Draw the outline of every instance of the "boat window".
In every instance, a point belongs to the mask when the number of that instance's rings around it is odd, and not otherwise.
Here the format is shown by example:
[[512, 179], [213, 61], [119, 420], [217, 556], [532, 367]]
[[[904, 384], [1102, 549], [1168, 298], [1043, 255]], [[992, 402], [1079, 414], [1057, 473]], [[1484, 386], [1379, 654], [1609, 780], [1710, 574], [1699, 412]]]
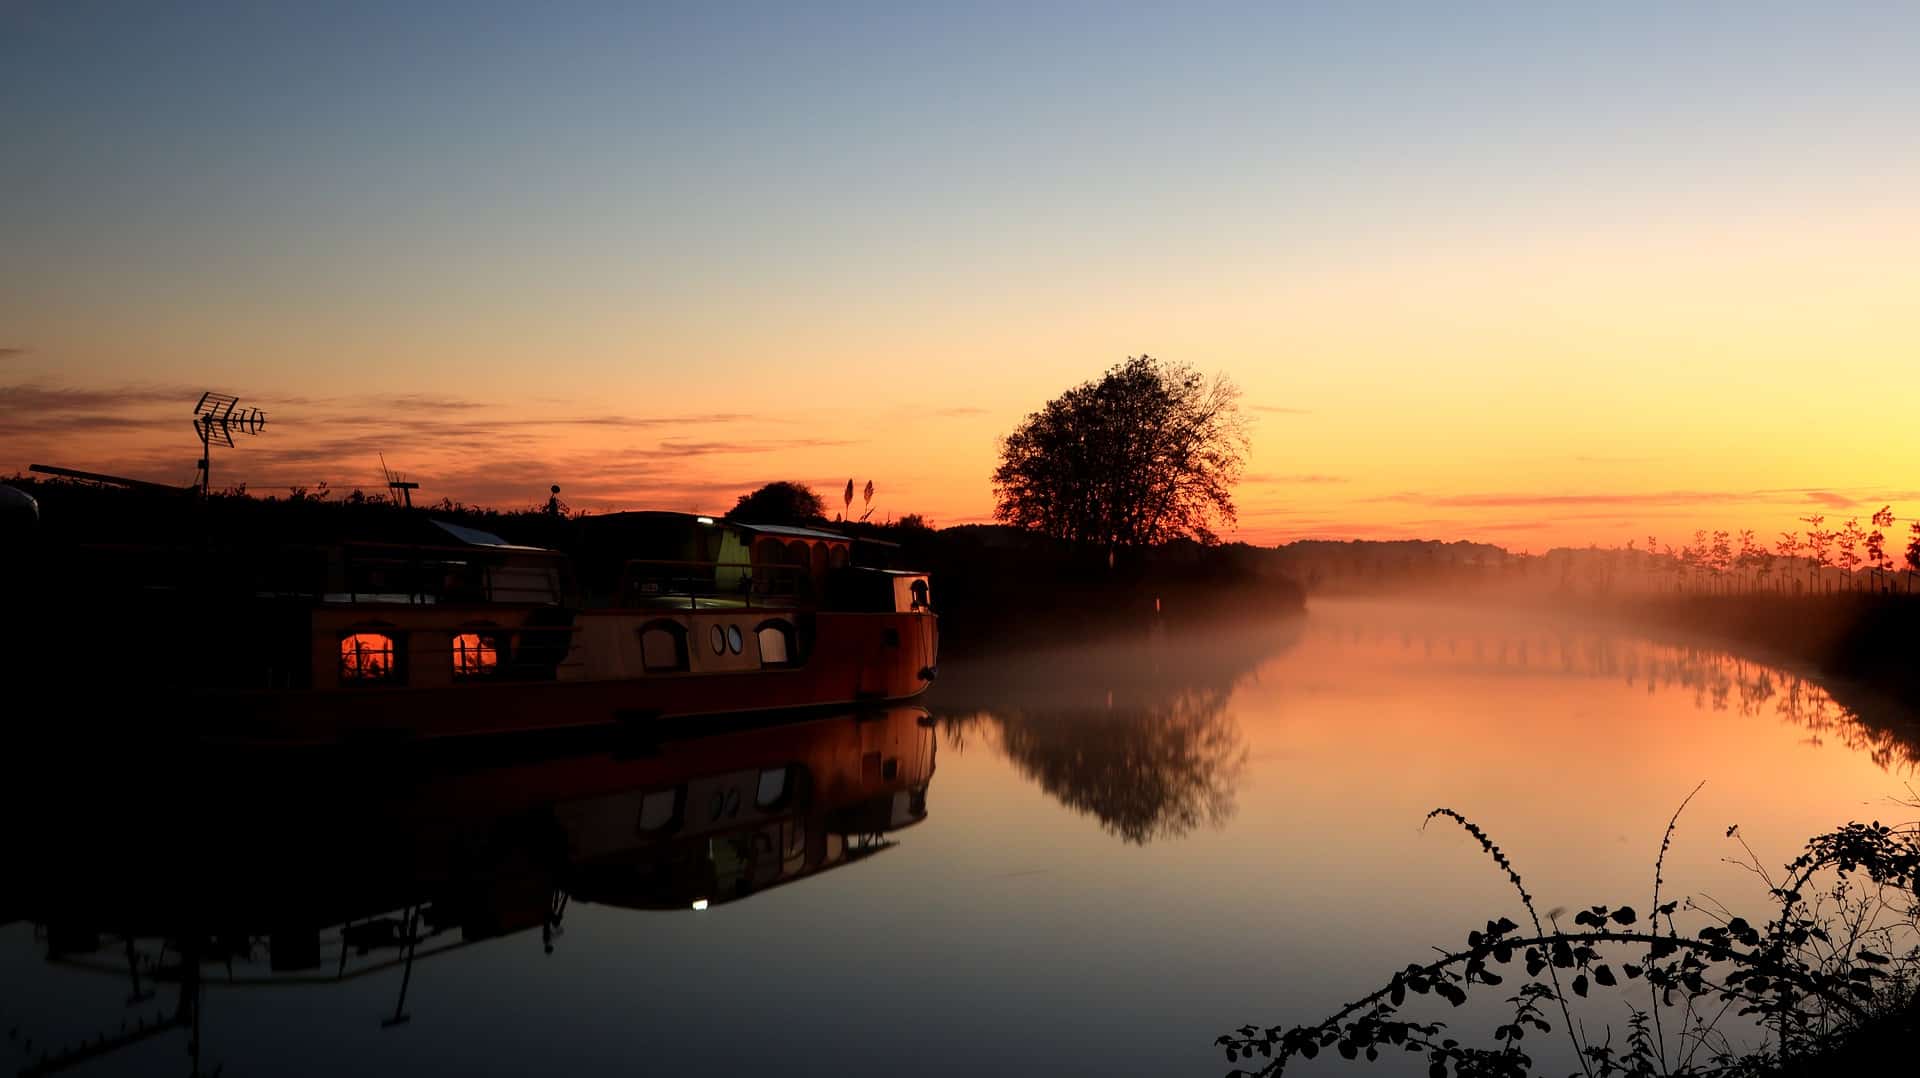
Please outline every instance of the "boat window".
[[471, 631], [454, 634], [452, 641], [452, 654], [453, 672], [456, 679], [466, 679], [487, 677], [495, 673], [499, 665], [499, 634]]
[[783, 768], [762, 771], [759, 778], [756, 794], [756, 806], [763, 810], [770, 809], [777, 806], [786, 798], [788, 786], [788, 770]]
[[641, 629], [642, 656], [644, 669], [650, 672], [674, 671], [687, 670], [688, 664], [686, 629], [676, 622], [660, 621], [650, 623]]
[[677, 812], [677, 790], [664, 790], [645, 795], [642, 802], [636, 827], [641, 831], [657, 831], [665, 828], [674, 822]]
[[756, 631], [758, 641], [761, 666], [790, 666], [795, 660], [795, 649], [793, 645], [793, 626], [785, 621], [776, 620], [762, 623]]
[[744, 644], [742, 630], [736, 625], [728, 625], [727, 630], [727, 644], [730, 651], [735, 654], [741, 654]]
[[342, 636], [340, 647], [339, 679], [342, 683], [353, 684], [387, 683], [399, 680], [396, 665], [397, 648], [394, 637], [383, 632], [359, 631]]
[[720, 624], [716, 624], [711, 627], [710, 634], [710, 644], [714, 653], [718, 655], [726, 653], [727, 639], [725, 630]]

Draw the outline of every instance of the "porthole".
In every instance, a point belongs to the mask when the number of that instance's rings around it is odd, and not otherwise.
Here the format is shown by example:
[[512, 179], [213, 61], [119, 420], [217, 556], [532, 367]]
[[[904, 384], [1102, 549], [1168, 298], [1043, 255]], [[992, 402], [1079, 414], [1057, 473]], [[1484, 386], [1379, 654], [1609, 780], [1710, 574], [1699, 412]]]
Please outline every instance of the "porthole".
[[729, 650], [734, 654], [738, 655], [742, 652], [744, 644], [743, 633], [737, 625], [730, 625], [727, 629], [727, 641]]
[[710, 641], [713, 652], [717, 655], [724, 654], [727, 644], [726, 633], [722, 626], [715, 624], [710, 631]]

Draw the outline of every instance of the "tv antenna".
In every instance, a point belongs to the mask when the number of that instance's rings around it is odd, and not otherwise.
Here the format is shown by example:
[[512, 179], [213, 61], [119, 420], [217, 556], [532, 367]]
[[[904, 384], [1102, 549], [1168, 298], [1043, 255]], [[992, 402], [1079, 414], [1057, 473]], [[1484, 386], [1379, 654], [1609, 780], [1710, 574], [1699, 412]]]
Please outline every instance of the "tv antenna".
[[412, 508], [411, 499], [411, 492], [420, 488], [419, 482], [405, 480], [404, 476], [388, 468], [381, 452], [380, 460], [383, 473], [390, 495], [391, 504]]
[[194, 410], [194, 426], [202, 444], [202, 454], [198, 462], [199, 486], [203, 497], [210, 494], [210, 450], [215, 443], [234, 449], [233, 433], [237, 432], [250, 435], [258, 434], [267, 422], [265, 413], [257, 408], [239, 408], [237, 397], [209, 391], [204, 393]]

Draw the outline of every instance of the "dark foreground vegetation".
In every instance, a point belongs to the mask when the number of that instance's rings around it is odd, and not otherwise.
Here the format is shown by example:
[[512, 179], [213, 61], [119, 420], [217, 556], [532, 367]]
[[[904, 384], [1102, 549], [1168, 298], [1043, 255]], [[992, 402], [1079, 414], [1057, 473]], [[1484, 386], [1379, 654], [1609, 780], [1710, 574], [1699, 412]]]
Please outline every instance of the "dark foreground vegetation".
[[[1920, 917], [1920, 828], [1855, 822], [1811, 839], [1801, 855], [1772, 874], [1741, 840], [1742, 862], [1764, 881], [1772, 906], [1764, 916], [1744, 917], [1710, 899], [1664, 898], [1662, 872], [1680, 814], [1669, 824], [1652, 871], [1648, 905], [1610, 904], [1582, 908], [1565, 924], [1558, 909], [1542, 915], [1514, 865], [1489, 834], [1452, 809], [1439, 808], [1426, 818], [1458, 825], [1470, 833], [1516, 891], [1523, 922], [1500, 915], [1430, 960], [1411, 962], [1378, 989], [1316, 1022], [1293, 1026], [1244, 1026], [1217, 1039], [1230, 1062], [1254, 1064], [1259, 1075], [1279, 1075], [1295, 1060], [1332, 1052], [1349, 1060], [1406, 1052], [1426, 1059], [1429, 1075], [1511, 1078], [1568, 1071], [1590, 1078], [1673, 1076], [1692, 1078], [1911, 1073], [1920, 1014], [1920, 947], [1916, 947], [1916, 919]], [[1428, 1016], [1440, 1002], [1457, 1009], [1480, 991], [1496, 995], [1508, 1005], [1490, 1032], [1470, 1033]], [[1577, 1064], [1545, 1069], [1534, 1057], [1544, 1039], [1563, 1036]], [[1598, 1018], [1592, 1009], [1609, 995], [1618, 995], [1623, 1027]]]

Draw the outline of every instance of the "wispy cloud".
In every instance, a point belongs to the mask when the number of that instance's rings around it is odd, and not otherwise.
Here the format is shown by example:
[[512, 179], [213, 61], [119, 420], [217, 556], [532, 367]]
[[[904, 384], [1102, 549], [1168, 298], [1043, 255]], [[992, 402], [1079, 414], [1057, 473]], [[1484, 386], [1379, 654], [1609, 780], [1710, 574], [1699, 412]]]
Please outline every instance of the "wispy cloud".
[[28, 353], [29, 349], [24, 347], [12, 346], [0, 346], [0, 360], [15, 358]]
[[794, 438], [796, 439], [688, 442], [675, 440], [662, 441], [658, 452], [678, 457], [701, 456], [725, 454], [754, 454], [849, 446], [862, 443], [852, 440], [821, 438]]
[[1292, 474], [1255, 473], [1242, 476], [1242, 482], [1253, 485], [1315, 485], [1342, 484], [1350, 482], [1349, 477], [1337, 475], [1314, 473]]
[[1860, 504], [1857, 499], [1826, 490], [1805, 491], [1805, 497], [1808, 501], [1831, 508], [1842, 509], [1850, 508]]

